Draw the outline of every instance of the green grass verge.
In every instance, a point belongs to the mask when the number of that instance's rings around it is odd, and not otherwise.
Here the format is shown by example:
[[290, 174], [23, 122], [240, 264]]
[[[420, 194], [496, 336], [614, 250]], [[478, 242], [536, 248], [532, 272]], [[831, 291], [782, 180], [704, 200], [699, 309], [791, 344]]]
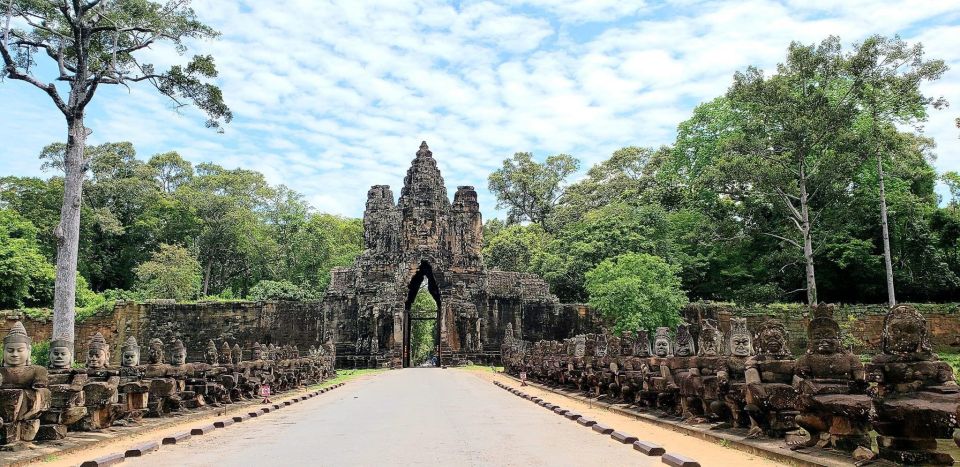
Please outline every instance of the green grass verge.
[[449, 367], [451, 368], [464, 369], [474, 371], [501, 372], [505, 369], [501, 366], [497, 366], [473, 365], [467, 365], [465, 366]]
[[316, 389], [326, 387], [353, 379], [360, 376], [370, 374], [386, 371], [388, 369], [346, 369], [342, 370], [337, 370], [337, 377], [309, 387], [308, 389]]

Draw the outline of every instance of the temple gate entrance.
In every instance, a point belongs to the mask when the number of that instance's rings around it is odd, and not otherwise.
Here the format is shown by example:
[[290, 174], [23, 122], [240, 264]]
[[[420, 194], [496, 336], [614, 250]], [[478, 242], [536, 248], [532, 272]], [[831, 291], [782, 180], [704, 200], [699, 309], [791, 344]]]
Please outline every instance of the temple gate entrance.
[[[415, 350], [412, 345], [414, 340], [414, 328], [425, 321], [433, 321], [432, 332], [437, 367], [442, 365], [442, 359], [440, 341], [440, 324], [441, 296], [438, 284], [433, 274], [433, 269], [429, 262], [423, 260], [409, 283], [407, 297], [404, 308], [402, 354], [402, 364], [404, 368], [411, 367], [411, 359]], [[428, 312], [419, 312], [413, 309], [413, 305], [419, 293], [422, 293], [421, 288], [425, 279], [428, 281], [426, 290], [433, 299], [436, 305], [436, 311], [432, 313]], [[418, 364], [422, 362], [412, 362]]]

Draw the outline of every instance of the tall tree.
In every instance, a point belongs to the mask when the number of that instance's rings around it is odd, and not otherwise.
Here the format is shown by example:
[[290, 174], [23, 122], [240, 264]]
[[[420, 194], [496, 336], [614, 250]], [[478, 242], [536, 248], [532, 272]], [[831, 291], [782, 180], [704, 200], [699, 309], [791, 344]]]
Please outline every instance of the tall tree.
[[550, 156], [542, 163], [536, 162], [530, 152], [517, 152], [510, 158], [504, 160], [502, 167], [491, 174], [488, 179], [488, 187], [498, 200], [497, 207], [508, 209], [508, 224], [528, 221], [539, 224], [546, 228], [546, 220], [555, 207], [562, 194], [566, 179], [579, 168], [579, 161], [571, 156], [564, 154]]
[[877, 163], [880, 200], [880, 214], [888, 303], [891, 307], [896, 304], [894, 277], [891, 254], [884, 169], [884, 160], [892, 154], [884, 137], [897, 125], [909, 125], [926, 120], [929, 104], [938, 108], [946, 104], [944, 100], [925, 96], [920, 89], [921, 83], [938, 79], [948, 69], [942, 60], [925, 60], [922, 44], [911, 46], [898, 38], [872, 36], [859, 45], [850, 63], [852, 73], [860, 79], [852, 88], [853, 93], [858, 99], [867, 131], [864, 140], [865, 150]]
[[794, 227], [799, 239], [771, 233], [801, 252], [805, 269], [805, 287], [808, 304], [817, 303], [815, 267], [814, 231], [819, 207], [829, 204], [832, 197], [841, 192], [860, 164], [859, 154], [850, 150], [851, 130], [856, 108], [850, 90], [860, 77], [852, 76], [838, 38], [831, 37], [816, 45], [790, 44], [786, 62], [778, 65], [776, 74], [767, 78], [761, 70], [751, 67], [745, 72], [736, 73], [733, 85], [727, 93], [733, 111], [739, 116], [739, 133], [721, 159], [725, 175], [739, 181], [739, 189], [769, 199], [779, 205], [784, 219]]
[[[217, 37], [217, 32], [197, 19], [187, 0], [172, 0], [162, 3], [145, 0], [66, 0], [59, 2], [28, 0], [9, 0], [0, 48], [6, 77], [33, 85], [47, 95], [64, 117], [67, 125], [67, 139], [64, 160], [64, 195], [59, 223], [54, 233], [57, 240], [56, 278], [52, 334], [74, 340], [76, 281], [83, 177], [89, 162], [84, 156], [85, 143], [90, 131], [84, 124], [87, 107], [100, 85], [124, 85], [146, 82], [179, 106], [192, 102], [209, 115], [207, 126], [217, 128], [232, 117], [219, 88], [204, 81], [217, 75], [212, 56], [196, 56], [185, 66], [177, 65], [164, 72], [157, 71], [153, 65], [142, 61], [137, 53], [156, 43], [171, 43], [181, 54], [187, 50], [184, 40]], [[46, 82], [37, 75], [37, 67], [33, 67], [37, 56], [45, 56], [55, 63], [57, 74], [53, 82]], [[54, 82], [66, 83], [66, 90], [58, 88]]]
[[147, 163], [156, 171], [156, 178], [164, 192], [171, 193], [175, 191], [177, 187], [190, 180], [194, 174], [192, 164], [188, 161], [182, 158], [177, 152], [172, 151], [153, 155]]

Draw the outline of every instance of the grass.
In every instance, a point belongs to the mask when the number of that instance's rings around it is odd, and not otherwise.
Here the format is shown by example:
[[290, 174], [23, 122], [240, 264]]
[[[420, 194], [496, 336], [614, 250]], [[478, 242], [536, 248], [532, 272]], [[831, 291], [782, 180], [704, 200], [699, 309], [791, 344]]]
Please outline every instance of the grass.
[[960, 353], [940, 353], [939, 355], [940, 359], [948, 363], [953, 367], [955, 379], [960, 383]]
[[337, 370], [337, 376], [334, 378], [312, 386], [310, 387], [311, 389], [325, 387], [347, 381], [363, 375], [372, 374], [388, 370], [386, 369], [345, 369], [343, 370]]
[[453, 368], [464, 369], [474, 371], [502, 372], [505, 368], [501, 366], [469, 365], [466, 366], [461, 366]]

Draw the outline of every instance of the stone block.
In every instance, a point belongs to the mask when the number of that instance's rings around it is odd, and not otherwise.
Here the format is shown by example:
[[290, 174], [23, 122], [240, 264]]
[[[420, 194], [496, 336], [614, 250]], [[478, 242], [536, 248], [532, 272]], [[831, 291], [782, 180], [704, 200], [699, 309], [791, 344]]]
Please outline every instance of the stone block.
[[214, 422], [214, 426], [217, 428], [224, 428], [231, 425], [235, 423], [236, 422], [232, 419], [227, 419], [223, 420], [219, 420]]
[[289, 401], [284, 401], [283, 404], [284, 406], [288, 406], [292, 405], [295, 401], [291, 401], [287, 400]]
[[35, 439], [43, 441], [48, 440], [57, 440], [64, 439], [67, 434], [67, 426], [63, 424], [44, 424], [39, 426]]
[[147, 453], [158, 450], [161, 445], [155, 441], [152, 441], [139, 444], [125, 451], [124, 456], [127, 457], [139, 457]]
[[578, 424], [579, 424], [583, 426], [592, 426], [598, 423], [594, 420], [585, 417], [581, 417], [576, 420]]
[[162, 444], [166, 445], [170, 445], [187, 440], [192, 436], [190, 432], [180, 432], [164, 437], [162, 440]]
[[648, 441], [640, 440], [633, 442], [633, 449], [641, 452], [649, 456], [659, 456], [665, 454], [665, 449], [658, 445]]
[[591, 428], [594, 431], [605, 435], [609, 435], [613, 433], [614, 429], [610, 427], [598, 423], [594, 423]]
[[639, 440], [634, 436], [618, 431], [613, 431], [610, 435], [613, 439], [623, 444], [631, 444]]
[[576, 420], [582, 417], [583, 416], [579, 414], [574, 412], [569, 412], [568, 410], [568, 412], [564, 414], [564, 417], [571, 420]]
[[558, 414], [561, 415], [565, 415], [565, 414], [570, 411], [568, 409], [564, 409], [560, 407], [555, 407], [553, 410], [553, 412]]
[[668, 453], [664, 453], [661, 458], [662, 462], [672, 467], [700, 467], [700, 463], [688, 457], [678, 454]]
[[113, 465], [123, 462], [125, 459], [124, 453], [113, 453], [103, 456], [99, 457], [89, 461], [83, 462], [80, 467], [99, 467]]
[[190, 430], [191, 435], [203, 435], [212, 432], [217, 428], [212, 424], [203, 426], [194, 428]]

